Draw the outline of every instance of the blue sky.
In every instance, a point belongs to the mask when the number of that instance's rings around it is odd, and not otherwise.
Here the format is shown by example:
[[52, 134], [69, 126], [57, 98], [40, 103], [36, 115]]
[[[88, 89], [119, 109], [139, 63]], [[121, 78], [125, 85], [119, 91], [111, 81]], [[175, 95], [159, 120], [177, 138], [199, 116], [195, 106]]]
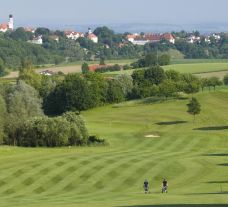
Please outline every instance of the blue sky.
[[0, 0], [0, 22], [7, 21], [8, 14], [12, 13], [14, 16], [17, 24], [25, 24], [29, 25], [34, 24], [47, 25], [55, 24], [53, 25], [76, 24], [97, 24], [120, 23], [154, 23], [177, 24], [215, 23], [218, 22], [226, 23], [228, 20], [228, 0], [167, 0]]

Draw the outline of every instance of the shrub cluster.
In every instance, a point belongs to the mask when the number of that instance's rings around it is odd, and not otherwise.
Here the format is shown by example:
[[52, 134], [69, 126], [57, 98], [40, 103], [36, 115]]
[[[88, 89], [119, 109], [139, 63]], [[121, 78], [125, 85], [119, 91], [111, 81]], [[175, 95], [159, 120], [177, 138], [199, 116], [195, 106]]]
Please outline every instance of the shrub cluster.
[[67, 113], [62, 115], [62, 116], [50, 118], [45, 116], [41, 117], [34, 118], [25, 122], [18, 130], [17, 137], [17, 145], [27, 147], [53, 147], [66, 146], [70, 145], [73, 146], [86, 145], [88, 141], [88, 132], [85, 126], [83, 119], [77, 114], [72, 112]]
[[117, 64], [116, 64], [112, 66], [106, 66], [98, 67], [95, 72], [102, 73], [108, 72], [121, 71], [121, 66]]

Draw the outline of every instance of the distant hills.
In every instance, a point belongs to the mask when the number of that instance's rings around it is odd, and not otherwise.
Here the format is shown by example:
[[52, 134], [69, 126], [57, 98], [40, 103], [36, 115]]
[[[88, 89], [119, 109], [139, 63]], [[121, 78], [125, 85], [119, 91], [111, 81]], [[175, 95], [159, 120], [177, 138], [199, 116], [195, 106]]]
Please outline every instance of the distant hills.
[[[184, 25], [170, 24], [152, 24], [144, 23], [146, 24], [137, 23], [133, 23], [127, 24], [111, 24], [105, 25], [113, 29], [114, 31], [122, 33], [127, 32], [135, 33], [136, 32], [161, 32], [161, 33], [165, 32], [178, 31], [184, 30], [189, 31], [197, 30], [201, 32], [201, 33], [222, 32], [228, 32], [228, 23], [222, 23], [214, 24], [216, 23], [198, 24], [188, 24]], [[72, 26], [76, 29], [84, 31], [87, 31], [87, 28], [90, 27], [95, 28], [99, 26], [105, 26], [100, 24], [96, 24], [98, 25], [77, 25], [79, 26], [70, 25]]]
[[[228, 32], [228, 22], [226, 23], [218, 23], [186, 24], [182, 24], [184, 25], [179, 24], [149, 23], [122, 23], [90, 24], [61, 24], [63, 25], [57, 24], [35, 24], [36, 27], [41, 26], [47, 27], [51, 29], [62, 29], [60, 30], [72, 29], [84, 32], [88, 30], [88, 26], [94, 29], [100, 26], [105, 26], [109, 27], [115, 31], [116, 32], [121, 33], [128, 32], [132, 33], [141, 32], [152, 32], [159, 33], [175, 31], [179, 31], [183, 30], [188, 31], [198, 30], [202, 33], [221, 32]], [[24, 24], [21, 24], [17, 26], [24, 26]]]

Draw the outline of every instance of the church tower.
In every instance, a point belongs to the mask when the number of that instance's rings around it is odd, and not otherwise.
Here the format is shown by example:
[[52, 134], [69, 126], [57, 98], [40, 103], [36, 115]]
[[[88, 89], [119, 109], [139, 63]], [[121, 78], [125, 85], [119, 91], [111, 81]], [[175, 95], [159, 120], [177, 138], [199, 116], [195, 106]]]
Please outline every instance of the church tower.
[[13, 15], [10, 14], [9, 17], [8, 28], [12, 30], [14, 29], [14, 22]]
[[92, 29], [90, 28], [88, 28], [88, 34], [92, 34]]

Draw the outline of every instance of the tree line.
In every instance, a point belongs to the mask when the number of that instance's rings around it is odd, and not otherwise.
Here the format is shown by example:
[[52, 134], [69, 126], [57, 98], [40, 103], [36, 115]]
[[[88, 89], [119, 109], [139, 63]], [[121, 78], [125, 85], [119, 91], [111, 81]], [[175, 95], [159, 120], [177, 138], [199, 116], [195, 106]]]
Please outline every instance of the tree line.
[[[30, 85], [38, 86], [35, 80], [37, 76], [31, 77], [31, 73], [27, 76], [22, 77], [27, 80], [29, 76], [31, 78], [35, 81], [30, 81], [28, 85], [23, 81], [19, 79], [15, 85], [9, 84], [0, 84], [0, 144], [28, 147], [48, 147], [71, 146], [79, 146], [99, 144], [106, 144], [105, 140], [101, 139], [96, 136], [90, 136], [86, 127], [83, 117], [74, 111], [68, 111], [65, 113], [58, 116], [48, 116], [44, 114], [42, 104], [43, 104], [43, 100], [42, 96], [45, 97], [45, 93], [43, 93], [43, 89], [39, 87], [39, 91]], [[50, 90], [48, 89], [45, 86], [45, 90]]]

